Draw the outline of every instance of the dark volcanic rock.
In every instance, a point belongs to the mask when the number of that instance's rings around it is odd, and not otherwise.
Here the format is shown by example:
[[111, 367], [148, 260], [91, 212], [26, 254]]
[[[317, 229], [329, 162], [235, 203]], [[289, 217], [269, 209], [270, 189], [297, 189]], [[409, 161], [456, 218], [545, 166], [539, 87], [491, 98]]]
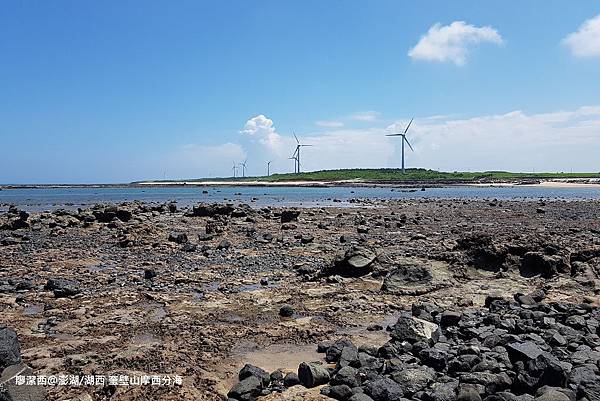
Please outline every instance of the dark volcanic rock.
[[8, 211], [0, 220], [0, 229], [5, 230], [17, 230], [27, 228], [29, 227], [28, 219], [30, 214], [24, 211], [20, 210], [13, 206], [11, 206]]
[[333, 265], [324, 269], [323, 273], [326, 275], [339, 275], [343, 277], [359, 277], [371, 273], [373, 270], [373, 263], [375, 260], [377, 255], [372, 251], [363, 247], [354, 247], [345, 252], [344, 257], [339, 257], [334, 261]]
[[144, 279], [149, 280], [150, 280], [157, 276], [157, 272], [153, 269], [149, 268], [145, 269], [144, 270]]
[[259, 378], [262, 382], [262, 386], [267, 387], [270, 382], [270, 374], [264, 370], [260, 368], [250, 364], [246, 364], [240, 371], [238, 375], [239, 380], [241, 381], [249, 377], [253, 376]]
[[231, 248], [232, 245], [230, 241], [226, 239], [224, 239], [220, 241], [216, 248], [219, 250], [226, 250], [230, 248]]
[[174, 242], [178, 244], [183, 244], [188, 242], [188, 238], [186, 234], [184, 233], [176, 232], [172, 232], [171, 234], [170, 232], [168, 239], [170, 242]]
[[405, 395], [411, 395], [426, 388], [435, 378], [434, 372], [423, 368], [410, 368], [401, 370], [392, 376], [393, 380], [399, 384], [402, 390]]
[[296, 210], [282, 210], [280, 219], [281, 223], [289, 223], [293, 221], [297, 221], [300, 214], [300, 211]]
[[291, 387], [301, 383], [300, 382], [300, 381], [297, 374], [293, 372], [288, 372], [285, 376], [283, 380], [283, 383], [285, 387]]
[[53, 291], [55, 298], [68, 297], [73, 296], [80, 293], [79, 283], [75, 280], [61, 279], [49, 279], [46, 284], [45, 287], [46, 290]]
[[471, 263], [477, 268], [485, 270], [498, 272], [501, 269], [505, 261], [507, 253], [503, 247], [496, 244], [494, 242], [489, 234], [481, 233], [473, 233], [458, 240], [458, 248], [465, 251], [471, 260]]
[[1, 239], [0, 240], [0, 245], [2, 246], [6, 246], [17, 245], [21, 242], [16, 238], [12, 237], [5, 237]]
[[231, 205], [225, 204], [199, 204], [194, 206], [192, 210], [191, 215], [197, 217], [210, 217], [226, 215], [231, 215], [235, 208]]
[[436, 324], [417, 318], [405, 316], [401, 316], [393, 327], [391, 334], [392, 338], [397, 341], [406, 341], [413, 343], [420, 341], [430, 341], [437, 342], [439, 335], [439, 328]]
[[454, 311], [444, 311], [441, 316], [440, 323], [442, 327], [454, 326], [458, 325], [462, 317], [462, 314], [458, 312]]
[[0, 373], [3, 368], [8, 366], [16, 364], [21, 362], [20, 347], [17, 335], [11, 328], [5, 327], [0, 326]]
[[294, 313], [294, 310], [292, 306], [288, 305], [284, 305], [280, 308], [279, 313], [279, 315], [283, 317], [292, 317]]
[[521, 266], [520, 267], [520, 272], [523, 277], [531, 277], [539, 275], [545, 278], [549, 278], [555, 276], [560, 271], [566, 271], [570, 270], [563, 258], [557, 255], [546, 255], [540, 252], [527, 252], [523, 257]]
[[259, 395], [263, 386], [261, 378], [254, 376], [249, 376], [239, 382], [231, 388], [227, 395], [229, 397], [240, 400], [247, 399], [241, 397], [255, 396]]
[[306, 363], [304, 362], [299, 365], [298, 372], [298, 377], [302, 385], [308, 388], [316, 387], [317, 386], [328, 383], [330, 379], [330, 375], [328, 370], [325, 366], [315, 363]]
[[400, 385], [394, 381], [388, 378], [377, 378], [379, 379], [372, 380], [365, 383], [365, 393], [371, 397], [375, 401], [403, 401], [403, 393], [402, 389]]
[[532, 342], [525, 342], [523, 343], [512, 343], [507, 345], [506, 348], [512, 361], [524, 361], [531, 360], [535, 359], [543, 353], [539, 346]]

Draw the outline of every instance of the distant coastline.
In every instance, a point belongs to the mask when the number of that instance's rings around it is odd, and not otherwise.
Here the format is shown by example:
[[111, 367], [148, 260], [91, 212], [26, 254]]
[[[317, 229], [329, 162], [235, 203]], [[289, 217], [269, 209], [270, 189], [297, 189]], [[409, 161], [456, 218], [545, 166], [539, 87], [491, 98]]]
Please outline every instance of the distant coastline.
[[167, 180], [147, 180], [128, 183], [74, 184], [0, 184], [0, 189], [32, 189], [55, 188], [116, 188], [139, 187], [192, 186], [226, 186], [321, 187], [339, 186], [358, 187], [373, 186], [415, 188], [422, 187], [471, 186], [511, 186], [522, 185], [551, 187], [594, 186], [600, 186], [600, 173], [531, 173], [496, 171], [474, 172], [447, 172], [415, 168], [406, 170], [404, 174], [398, 169], [356, 169], [326, 170], [300, 173], [274, 174], [269, 176], [247, 177], [231, 177]]
[[108, 188], [149, 188], [172, 187], [294, 187], [377, 187], [404, 188], [423, 188], [464, 186], [485, 187], [508, 187], [523, 186], [557, 188], [571, 188], [575, 187], [592, 188], [600, 188], [600, 179], [580, 178], [582, 179], [544, 179], [535, 181], [518, 179], [510, 180], [502, 180], [483, 182], [475, 182], [468, 180], [416, 180], [394, 181], [346, 180], [318, 181], [281, 181], [239, 180], [183, 181], [145, 181], [126, 184], [22, 184], [0, 185], [0, 190], [23, 189], [54, 189], [97, 188], [101, 189]]

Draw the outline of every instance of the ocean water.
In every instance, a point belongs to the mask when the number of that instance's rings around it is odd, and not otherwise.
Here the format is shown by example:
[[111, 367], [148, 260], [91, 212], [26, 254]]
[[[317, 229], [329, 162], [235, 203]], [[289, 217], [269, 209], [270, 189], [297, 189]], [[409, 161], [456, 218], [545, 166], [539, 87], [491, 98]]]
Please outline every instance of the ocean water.
[[12, 204], [29, 211], [51, 210], [59, 208], [72, 208], [85, 207], [100, 203], [118, 203], [137, 200], [147, 202], [158, 202], [175, 201], [181, 206], [187, 206], [201, 202], [214, 202], [247, 203], [257, 207], [269, 205], [306, 207], [321, 206], [354, 206], [348, 201], [353, 198], [366, 199], [464, 198], [469, 199], [493, 198], [502, 199], [520, 199], [559, 198], [568, 200], [581, 199], [600, 199], [600, 189], [580, 187], [556, 188], [529, 186], [499, 187], [485, 187], [457, 186], [411, 190], [403, 188], [375, 187], [254, 187], [250, 186], [212, 187], [108, 187], [12, 189], [0, 189], [0, 210], [5, 210]]

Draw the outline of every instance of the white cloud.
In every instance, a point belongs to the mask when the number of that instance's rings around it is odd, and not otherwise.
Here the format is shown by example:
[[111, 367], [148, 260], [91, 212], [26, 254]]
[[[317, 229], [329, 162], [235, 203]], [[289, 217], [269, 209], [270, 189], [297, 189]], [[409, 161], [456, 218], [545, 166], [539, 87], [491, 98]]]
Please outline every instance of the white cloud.
[[573, 32], [563, 39], [563, 43], [568, 46], [574, 56], [579, 57], [600, 57], [600, 15], [585, 21], [576, 32]]
[[529, 115], [521, 111], [515, 111], [503, 114], [441, 121], [434, 121], [423, 119], [417, 121], [407, 134], [417, 152], [407, 154], [413, 165], [452, 171], [457, 170], [564, 171], [598, 171], [597, 158], [596, 154], [600, 149], [600, 107], [583, 107], [572, 111], [562, 111]]
[[413, 48], [409, 50], [408, 55], [415, 60], [421, 60], [441, 62], [451, 61], [457, 65], [465, 65], [468, 52], [468, 46], [485, 42], [497, 44], [502, 44], [503, 40], [500, 34], [493, 28], [489, 26], [481, 27], [477, 27], [473, 25], [467, 24], [463, 21], [455, 21], [449, 25], [443, 26], [439, 23], [432, 26], [429, 30], [426, 35], [422, 36], [419, 41]]
[[329, 128], [340, 128], [344, 126], [344, 123], [340, 121], [322, 120], [315, 122], [317, 126]]
[[[600, 151], [600, 106], [587, 106], [576, 109], [535, 114], [530, 114], [520, 111], [464, 118], [437, 116], [416, 118], [406, 135], [415, 150], [406, 149], [406, 166], [439, 169], [447, 171], [464, 170], [479, 171], [490, 170], [530, 171], [599, 171], [597, 155]], [[282, 135], [276, 132], [272, 121], [263, 116], [258, 116], [246, 123], [244, 133], [250, 140], [213, 146], [187, 145], [177, 150], [165, 164], [168, 178], [224, 176], [230, 175], [233, 161], [239, 162], [248, 159], [248, 175], [264, 175], [267, 160], [272, 160], [271, 172], [293, 172], [293, 161], [288, 159], [294, 151], [296, 143], [292, 135]], [[300, 142], [315, 146], [302, 148], [301, 158], [303, 171], [342, 168], [360, 168], [399, 167], [401, 163], [401, 143], [398, 137], [387, 137], [386, 133], [404, 131], [409, 118], [386, 125], [375, 122], [364, 128], [336, 128], [308, 133], [298, 133]], [[274, 151], [268, 138], [277, 134], [278, 149]]]
[[[450, 171], [460, 170], [561, 171], [598, 171], [597, 154], [600, 150], [600, 106], [587, 106], [572, 110], [535, 114], [528, 114], [522, 111], [514, 111], [502, 114], [463, 118], [435, 116], [415, 119], [407, 135], [415, 151], [406, 148], [406, 166], [411, 167], [435, 168]], [[337, 168], [399, 167], [401, 162], [401, 143], [399, 138], [384, 136], [390, 132], [404, 131], [409, 118], [386, 126], [376, 126], [360, 129], [334, 129], [321, 133], [299, 135], [301, 141], [315, 146], [302, 149], [302, 162], [304, 171]], [[278, 171], [293, 171], [293, 163], [287, 159], [287, 155], [276, 162]], [[291, 154], [295, 141], [283, 135], [282, 139]]]
[[351, 115], [350, 117], [352, 120], [364, 122], [369, 122], [376, 121], [380, 114], [379, 112], [373, 111], [366, 111], [364, 112], [358, 112]]
[[262, 144], [267, 146], [271, 151], [280, 151], [282, 144], [281, 136], [276, 131], [273, 124], [273, 121], [261, 114], [254, 117], [246, 121], [244, 128], [240, 133], [247, 135], [251, 138], [256, 139]]

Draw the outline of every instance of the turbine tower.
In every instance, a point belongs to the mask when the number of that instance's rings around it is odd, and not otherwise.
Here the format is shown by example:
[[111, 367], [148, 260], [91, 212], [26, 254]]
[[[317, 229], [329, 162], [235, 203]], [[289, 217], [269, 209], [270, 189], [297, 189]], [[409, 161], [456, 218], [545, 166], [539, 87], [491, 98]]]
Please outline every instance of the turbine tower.
[[270, 176], [270, 165], [272, 162], [273, 161], [268, 161], [267, 164], [267, 177]]
[[294, 156], [290, 157], [287, 159], [294, 160], [294, 173], [297, 173], [297, 158]]
[[401, 136], [402, 138], [402, 174], [405, 174], [405, 167], [404, 148], [404, 143], [406, 142], [412, 151], [414, 151], [409, 141], [407, 140], [406, 135], [407, 132], [412, 123], [414, 118], [411, 118], [410, 122], [409, 123], [403, 133], [388, 134], [385, 136]]
[[246, 178], [245, 177], [245, 173], [247, 160], [247, 158], [244, 162], [240, 163], [240, 165], [242, 168], [242, 177]]
[[237, 164], [235, 162], [234, 160], [232, 169], [233, 173], [233, 177], [235, 178], [236, 177], [237, 169]]
[[295, 166], [295, 173], [300, 173], [301, 164], [300, 159], [300, 153], [301, 147], [313, 146], [314, 145], [305, 144], [301, 144], [298, 139], [294, 132], [293, 134], [295, 139], [297, 143], [296, 148], [292, 156], [296, 161]]

